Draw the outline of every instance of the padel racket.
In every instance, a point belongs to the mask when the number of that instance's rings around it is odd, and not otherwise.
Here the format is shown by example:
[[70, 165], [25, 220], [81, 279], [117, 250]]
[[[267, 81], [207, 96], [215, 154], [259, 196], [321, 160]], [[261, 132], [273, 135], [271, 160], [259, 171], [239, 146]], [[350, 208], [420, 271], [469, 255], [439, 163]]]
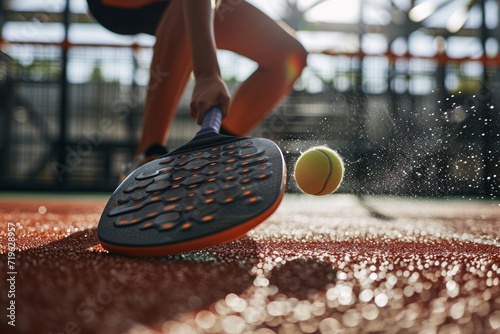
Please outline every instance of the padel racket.
[[140, 167], [133, 172], [119, 185], [110, 198], [101, 216], [98, 227], [98, 237], [103, 247], [113, 253], [135, 256], [166, 256], [196, 250], [230, 241], [239, 238], [270, 216], [278, 207], [284, 194], [286, 169], [282, 153], [274, 142], [260, 138], [227, 136], [219, 134], [222, 112], [217, 106], [207, 112], [199, 132], [187, 144]]

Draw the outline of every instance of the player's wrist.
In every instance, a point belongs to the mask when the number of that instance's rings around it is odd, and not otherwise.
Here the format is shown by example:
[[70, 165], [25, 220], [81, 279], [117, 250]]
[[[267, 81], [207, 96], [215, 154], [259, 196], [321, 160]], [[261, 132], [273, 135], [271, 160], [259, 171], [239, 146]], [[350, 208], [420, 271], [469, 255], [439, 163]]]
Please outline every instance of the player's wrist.
[[193, 72], [195, 77], [196, 81], [206, 81], [217, 80], [221, 80], [221, 75], [220, 70], [218, 64], [214, 64], [216, 65], [208, 66], [204, 66], [199, 68], [195, 68]]

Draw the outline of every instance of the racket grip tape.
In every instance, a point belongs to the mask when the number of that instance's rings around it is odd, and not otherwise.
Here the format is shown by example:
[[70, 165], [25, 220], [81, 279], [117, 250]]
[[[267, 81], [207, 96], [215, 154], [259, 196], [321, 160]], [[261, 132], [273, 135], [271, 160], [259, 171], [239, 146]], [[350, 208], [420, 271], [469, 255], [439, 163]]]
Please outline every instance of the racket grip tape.
[[197, 135], [204, 134], [210, 132], [214, 132], [219, 133], [222, 121], [222, 110], [217, 106], [213, 107], [207, 111], [202, 122], [201, 128], [198, 132]]

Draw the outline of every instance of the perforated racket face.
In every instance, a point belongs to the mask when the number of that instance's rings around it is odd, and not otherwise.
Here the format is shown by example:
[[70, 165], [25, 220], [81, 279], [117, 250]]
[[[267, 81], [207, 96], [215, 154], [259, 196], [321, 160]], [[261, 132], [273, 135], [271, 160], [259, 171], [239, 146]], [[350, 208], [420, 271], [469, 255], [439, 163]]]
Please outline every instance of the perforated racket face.
[[138, 256], [161, 256], [194, 250], [229, 241], [240, 237], [264, 220], [278, 207], [284, 192], [285, 167], [282, 154], [278, 147], [271, 140], [255, 138], [235, 139], [228, 142], [227, 136], [225, 140], [214, 139], [214, 144], [204, 149], [196, 149], [167, 155], [142, 166], [132, 173], [116, 190], [111, 197], [102, 215], [98, 228], [98, 236], [104, 247], [113, 252]]

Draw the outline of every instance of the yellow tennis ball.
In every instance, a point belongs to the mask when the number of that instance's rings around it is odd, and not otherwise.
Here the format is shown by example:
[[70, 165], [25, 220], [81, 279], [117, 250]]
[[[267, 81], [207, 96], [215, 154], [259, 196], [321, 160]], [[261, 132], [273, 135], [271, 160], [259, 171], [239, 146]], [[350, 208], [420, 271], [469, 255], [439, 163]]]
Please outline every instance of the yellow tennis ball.
[[333, 192], [338, 188], [342, 181], [344, 172], [344, 164], [342, 159], [337, 152], [325, 146], [318, 146], [310, 149], [303, 153], [296, 162], [294, 173], [295, 180], [300, 189], [305, 193], [313, 195], [325, 195]]

